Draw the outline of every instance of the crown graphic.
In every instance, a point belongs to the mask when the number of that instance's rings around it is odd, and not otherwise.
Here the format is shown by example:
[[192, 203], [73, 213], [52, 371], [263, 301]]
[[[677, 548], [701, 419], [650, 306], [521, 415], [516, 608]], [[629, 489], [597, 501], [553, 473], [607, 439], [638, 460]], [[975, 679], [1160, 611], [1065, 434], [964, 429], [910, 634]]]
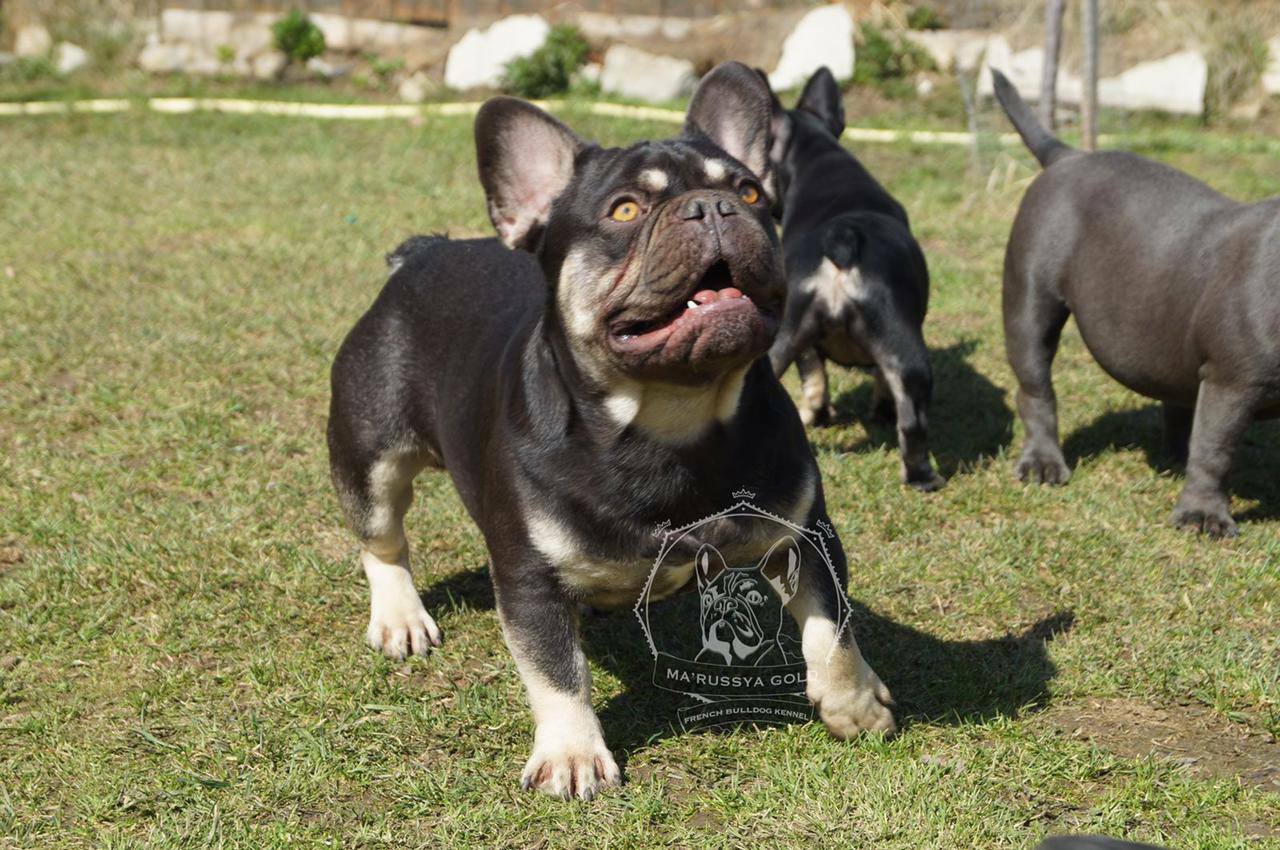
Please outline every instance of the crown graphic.
[[662, 537], [671, 525], [671, 520], [665, 520], [655, 526], [652, 532], [652, 536], [656, 538]]
[[818, 520], [816, 523], [822, 533], [829, 539], [834, 539], [835, 535], [834, 529], [828, 523], [823, 520]]
[[756, 498], [756, 492], [743, 488], [741, 488], [732, 492], [732, 497], [736, 499], [746, 499], [748, 500]]

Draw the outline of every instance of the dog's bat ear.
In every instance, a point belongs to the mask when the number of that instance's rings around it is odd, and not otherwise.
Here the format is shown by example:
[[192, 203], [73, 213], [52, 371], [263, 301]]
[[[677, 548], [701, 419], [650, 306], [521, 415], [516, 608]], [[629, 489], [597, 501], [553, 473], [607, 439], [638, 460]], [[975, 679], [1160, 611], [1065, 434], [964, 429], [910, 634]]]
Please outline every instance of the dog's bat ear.
[[703, 544], [699, 549], [695, 557], [695, 572], [697, 577], [699, 592], [703, 592], [704, 588], [727, 568], [723, 558], [715, 547], [709, 544]]
[[822, 66], [808, 80], [797, 103], [797, 108], [811, 113], [820, 118], [837, 139], [841, 136], [845, 126], [845, 116], [842, 95], [839, 85], [831, 72], [826, 66]]
[[692, 98], [686, 119], [685, 130], [687, 134], [704, 136], [756, 174], [768, 189], [770, 172], [769, 156], [772, 114], [772, 93], [766, 80], [746, 65], [736, 62], [726, 62], [716, 67], [701, 80]]
[[515, 98], [497, 96], [487, 101], [478, 112], [474, 126], [479, 176], [485, 192], [490, 217], [502, 241], [510, 248], [534, 249], [549, 216], [552, 203], [572, 179], [577, 154], [585, 147], [585, 142], [558, 120], [531, 104]]
[[760, 569], [761, 574], [771, 585], [784, 604], [794, 597], [798, 589], [800, 566], [800, 557], [799, 546], [794, 538], [789, 535], [777, 540], [761, 560]]

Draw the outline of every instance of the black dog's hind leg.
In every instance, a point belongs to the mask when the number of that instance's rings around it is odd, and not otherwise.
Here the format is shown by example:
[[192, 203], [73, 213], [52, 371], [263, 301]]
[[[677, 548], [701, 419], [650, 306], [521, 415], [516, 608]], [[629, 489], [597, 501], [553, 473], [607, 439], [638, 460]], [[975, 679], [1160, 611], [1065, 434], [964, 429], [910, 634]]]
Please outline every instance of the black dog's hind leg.
[[902, 465], [901, 475], [904, 483], [920, 491], [930, 492], [945, 486], [946, 480], [933, 469], [929, 458], [927, 414], [932, 394], [932, 371], [925, 343], [918, 327], [896, 313], [889, 305], [861, 302], [851, 335], [863, 339], [892, 398]]
[[407, 451], [384, 451], [364, 457], [344, 437], [345, 429], [331, 425], [330, 438], [332, 476], [344, 511], [362, 542], [361, 563], [368, 581], [370, 593], [370, 618], [365, 638], [371, 647], [394, 659], [402, 659], [411, 654], [425, 655], [442, 641], [441, 631], [422, 603], [413, 582], [403, 519], [413, 499], [412, 478], [427, 464], [422, 453]]
[[828, 379], [824, 358], [815, 348], [809, 348], [802, 352], [796, 362], [801, 381], [803, 405], [799, 408], [803, 424], [817, 426], [827, 424], [833, 417], [833, 411], [830, 404]]
[[1194, 408], [1163, 402], [1162, 409], [1164, 424], [1163, 440], [1164, 451], [1175, 464], [1185, 464], [1187, 460], [1194, 413]]
[[1026, 431], [1026, 443], [1015, 466], [1015, 475], [1019, 480], [1063, 485], [1071, 475], [1060, 446], [1055, 394], [1051, 376], [1052, 364], [1069, 311], [1065, 303], [1050, 293], [1038, 291], [1006, 270], [1003, 310], [1007, 357], [1018, 381], [1017, 406]]
[[1252, 422], [1259, 395], [1253, 388], [1229, 386], [1203, 381], [1199, 389], [1190, 439], [1186, 481], [1172, 516], [1172, 521], [1175, 526], [1201, 531], [1215, 537], [1234, 536], [1238, 533], [1236, 525], [1230, 516], [1226, 481], [1237, 445]]

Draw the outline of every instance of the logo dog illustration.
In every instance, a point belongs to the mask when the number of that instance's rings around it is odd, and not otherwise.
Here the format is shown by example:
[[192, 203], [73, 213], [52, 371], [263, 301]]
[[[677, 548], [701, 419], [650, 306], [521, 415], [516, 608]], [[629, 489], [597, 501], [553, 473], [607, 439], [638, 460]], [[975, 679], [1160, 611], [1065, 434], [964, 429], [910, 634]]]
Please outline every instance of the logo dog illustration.
[[703, 545], [695, 557], [695, 568], [700, 599], [701, 649], [694, 661], [727, 666], [759, 666], [784, 664], [793, 660], [794, 651], [788, 651], [787, 645], [795, 642], [782, 632], [786, 605], [795, 594], [798, 584], [800, 556], [796, 539], [786, 535], [774, 544], [756, 566], [729, 568], [717, 548], [708, 544]]

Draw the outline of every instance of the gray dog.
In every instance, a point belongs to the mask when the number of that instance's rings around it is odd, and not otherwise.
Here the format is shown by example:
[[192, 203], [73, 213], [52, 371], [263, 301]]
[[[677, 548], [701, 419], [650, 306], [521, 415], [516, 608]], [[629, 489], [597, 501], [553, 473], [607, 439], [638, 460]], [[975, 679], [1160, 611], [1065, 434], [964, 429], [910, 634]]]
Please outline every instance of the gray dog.
[[1280, 198], [1245, 206], [1176, 170], [1125, 152], [1082, 153], [1059, 142], [1038, 123], [1009, 81], [994, 71], [995, 94], [1020, 136], [1045, 169], [1029, 187], [1012, 228], [1004, 266], [1003, 313], [1007, 355], [1019, 384], [1017, 405], [1028, 436], [1015, 470], [1020, 479], [1061, 485], [1071, 475], [1060, 447], [1051, 367], [1063, 325], [1072, 313], [1089, 351], [1106, 372], [1128, 388], [1163, 403], [1167, 447], [1174, 459], [1187, 462], [1186, 483], [1173, 513], [1172, 523], [1218, 536], [1235, 536], [1225, 484], [1235, 448], [1253, 419], [1280, 416]]

